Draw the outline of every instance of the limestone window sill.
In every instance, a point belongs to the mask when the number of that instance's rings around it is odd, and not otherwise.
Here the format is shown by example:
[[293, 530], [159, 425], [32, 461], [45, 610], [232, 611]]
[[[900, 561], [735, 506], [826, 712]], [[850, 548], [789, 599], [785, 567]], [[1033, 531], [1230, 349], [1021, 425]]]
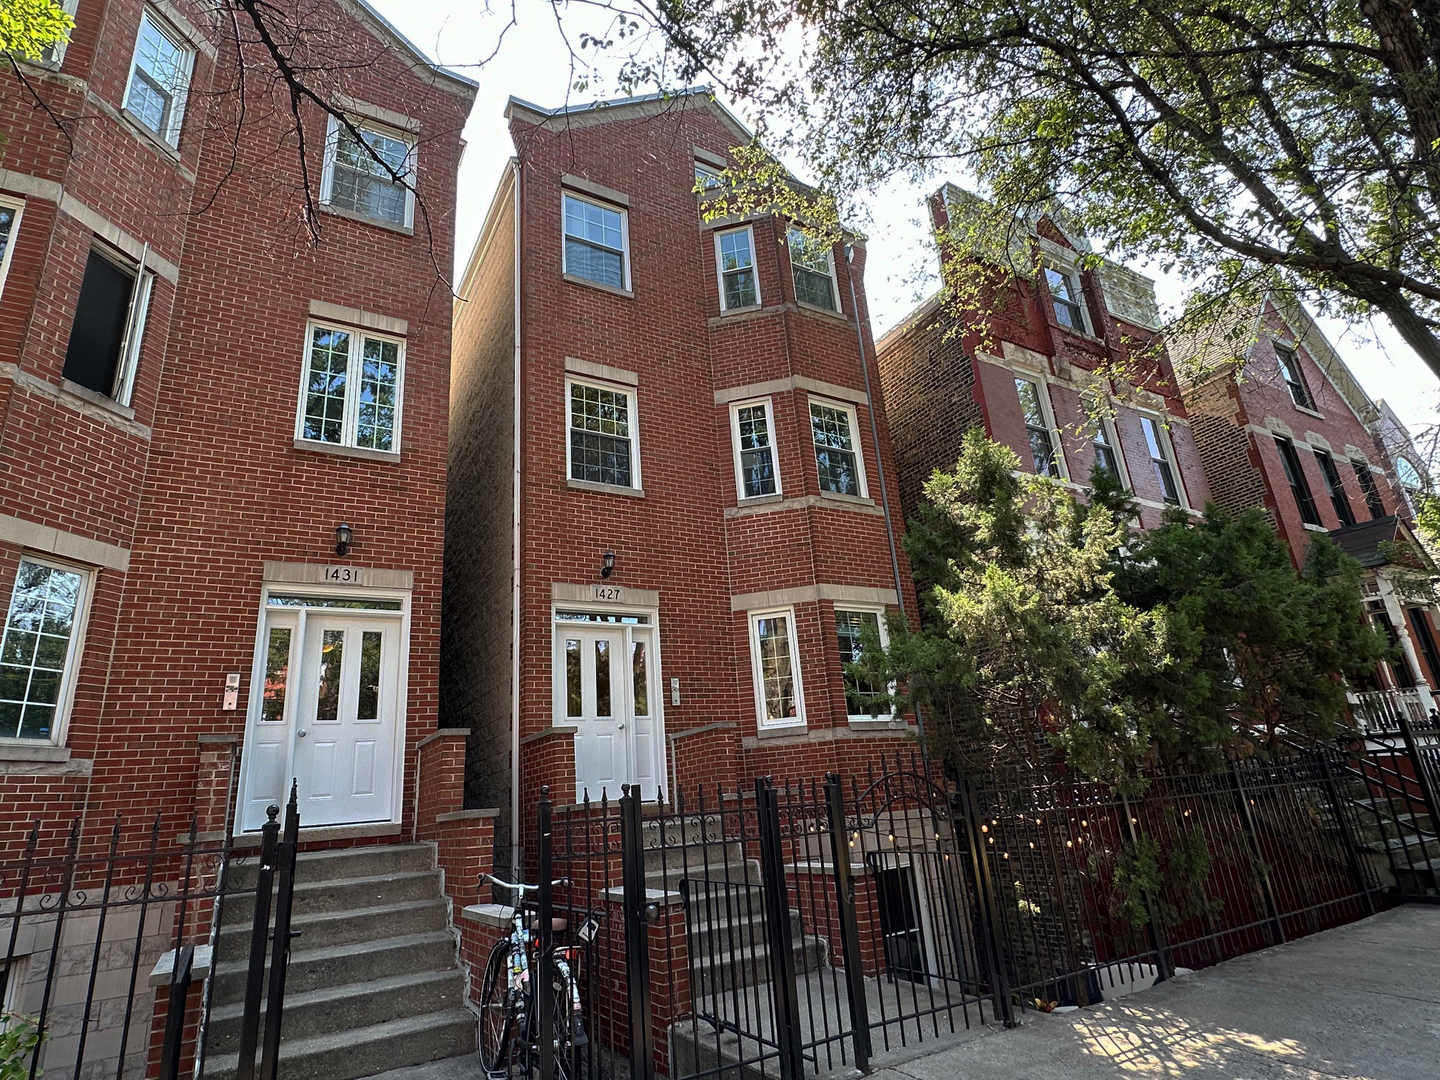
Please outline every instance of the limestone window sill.
[[401, 453], [325, 443], [307, 439], [295, 438], [293, 442], [294, 450], [319, 453], [358, 459], [391, 463], [400, 463]]
[[0, 740], [0, 761], [39, 762], [67, 762], [71, 756], [71, 748], [32, 740]]
[[635, 294], [631, 289], [620, 288], [567, 273], [561, 275], [564, 281], [626, 298], [633, 298]]
[[569, 479], [567, 479], [567, 485], [570, 489], [605, 494], [613, 494], [639, 498], [644, 498], [643, 488], [637, 488]]

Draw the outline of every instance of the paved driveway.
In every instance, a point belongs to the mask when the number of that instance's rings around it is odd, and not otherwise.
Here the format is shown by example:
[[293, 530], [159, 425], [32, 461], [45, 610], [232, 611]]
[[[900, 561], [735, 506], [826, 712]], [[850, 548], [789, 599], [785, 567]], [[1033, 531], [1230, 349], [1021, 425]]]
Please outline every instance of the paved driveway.
[[876, 1071], [873, 1080], [1074, 1080], [1103, 1077], [1146, 1077], [1186, 1080], [1440, 1080], [1440, 906], [1411, 905], [1325, 933], [1233, 960], [1112, 1003], [1060, 1015], [1029, 1014], [1020, 1028], [986, 1035]]

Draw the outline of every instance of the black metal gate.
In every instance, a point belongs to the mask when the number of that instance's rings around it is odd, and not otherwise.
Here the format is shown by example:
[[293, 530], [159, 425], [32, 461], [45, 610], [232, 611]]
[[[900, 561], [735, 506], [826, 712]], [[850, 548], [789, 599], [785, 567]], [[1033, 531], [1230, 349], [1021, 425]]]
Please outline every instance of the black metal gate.
[[1012, 1025], [1020, 1011], [1095, 1004], [1191, 969], [1363, 917], [1397, 901], [1433, 898], [1440, 861], [1431, 824], [1440, 731], [1411, 729], [1392, 745], [1284, 747], [1215, 772], [1155, 772], [1132, 794], [1080, 779], [1059, 766], [972, 777], [944, 776], [918, 756], [885, 760], [867, 775], [698, 789], [645, 803], [633, 793], [562, 811], [540, 803], [537, 868], [566, 881], [541, 901], [591, 929], [579, 978], [590, 1046], [581, 1064], [587, 1077], [694, 1080], [749, 1075], [794, 1080], [871, 1067], [881, 1054], [988, 1024]]
[[[245, 895], [256, 897], [245, 1025], [250, 1040], [242, 1045], [238, 1080], [253, 1079], [273, 891], [275, 947], [265, 1008], [266, 1023], [259, 1069], [262, 1080], [274, 1080], [280, 1033], [298, 823], [293, 787], [282, 838], [278, 807], [271, 806], [260, 849], [236, 847], [228, 831], [219, 841], [203, 838], [193, 816], [178, 837], [180, 823], [158, 812], [147, 826], [131, 827], [119, 816], [107, 830], [87, 831], [80, 818], [67, 825], [36, 821], [10, 855], [0, 855], [0, 925], [5, 1027], [19, 1045], [0, 1065], [47, 1077], [154, 1077], [177, 1080], [182, 1071], [199, 1073], [203, 1063], [212, 958], [225, 902]], [[228, 879], [235, 863], [259, 858], [257, 885], [239, 889]]]

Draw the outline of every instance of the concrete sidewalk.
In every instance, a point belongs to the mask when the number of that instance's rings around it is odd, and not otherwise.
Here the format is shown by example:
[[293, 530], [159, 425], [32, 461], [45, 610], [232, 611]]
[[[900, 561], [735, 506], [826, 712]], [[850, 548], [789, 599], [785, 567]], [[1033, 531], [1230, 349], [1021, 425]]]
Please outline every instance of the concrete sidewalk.
[[1060, 1080], [1122, 1076], [1194, 1080], [1426, 1080], [1440, 1079], [1440, 906], [1414, 905], [1218, 965], [1114, 1002], [1061, 1015], [1027, 1014], [1022, 1025], [893, 1064], [878, 1060], [874, 1080]]

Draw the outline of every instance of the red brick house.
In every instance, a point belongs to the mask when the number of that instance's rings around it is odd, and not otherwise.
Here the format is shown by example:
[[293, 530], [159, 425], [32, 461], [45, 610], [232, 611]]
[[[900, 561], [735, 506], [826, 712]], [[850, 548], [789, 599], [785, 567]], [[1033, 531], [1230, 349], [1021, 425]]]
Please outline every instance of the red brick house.
[[[73, 39], [44, 60], [0, 75], [0, 465], [0, 845], [10, 858], [33, 820], [147, 823], [161, 809], [167, 845], [200, 813], [200, 829], [221, 835], [230, 808], [243, 843], [296, 780], [307, 841], [350, 844], [415, 838], [417, 760], [438, 726], [438, 665], [451, 324], [436, 267], [452, 262], [456, 172], [475, 83], [435, 65], [362, 2], [308, 4], [303, 17], [311, 60], [334, 68], [310, 78], [406, 183], [378, 168], [353, 133], [308, 101], [300, 109], [312, 183], [308, 208], [289, 97], [249, 37], [243, 49], [250, 74], [241, 97], [230, 16], [200, 4], [115, 0], [80, 4]], [[67, 1042], [58, 1035], [45, 1049], [52, 1069]]]
[[470, 728], [469, 797], [472, 805], [530, 805], [543, 782], [561, 804], [635, 785], [649, 799], [702, 781], [733, 786], [759, 774], [814, 776], [905, 747], [911, 724], [866, 710], [841, 674], [864, 626], [883, 626], [885, 611], [913, 607], [886, 419], [865, 307], [863, 242], [819, 249], [773, 216], [705, 221], [695, 187], [727, 165], [727, 151], [752, 135], [705, 91], [557, 109], [511, 100], [507, 113], [517, 152], [496, 193], [456, 303], [443, 674], [446, 723]]
[[[1403, 657], [1394, 664], [1383, 664], [1368, 692], [1385, 691], [1384, 701], [1405, 706], [1418, 721], [1435, 706], [1430, 689], [1440, 675], [1437, 611], [1430, 589], [1416, 586], [1414, 569], [1435, 569], [1411, 530], [1412, 513], [1390, 449], [1404, 451], [1393, 415], [1376, 406], [1303, 306], [1283, 298], [1268, 297], [1258, 305], [1237, 310], [1210, 329], [1176, 339], [1171, 346], [1182, 375], [1197, 442], [1216, 503], [1232, 511], [1261, 506], [1269, 513], [1299, 568], [1304, 563], [1313, 534], [1326, 533], [1366, 568], [1366, 607], [1372, 620], [1403, 646]], [[1353, 699], [1366, 709], [1377, 702], [1363, 694]]]
[[[1091, 250], [1083, 238], [1046, 218], [1037, 223], [1017, 261], [1036, 269], [1015, 276], [991, 305], [987, 334], [961, 333], [943, 292], [935, 295], [879, 339], [880, 382], [887, 401], [900, 478], [901, 499], [907, 514], [914, 514], [924, 481], [934, 470], [954, 467], [966, 431], [977, 426], [1018, 453], [1024, 469], [1049, 476], [1078, 492], [1085, 490], [1097, 459], [1135, 493], [1144, 527], [1156, 525], [1168, 506], [1200, 511], [1210, 496], [1188, 414], [1163, 345], [1158, 342], [1159, 317], [1151, 279], [1105, 259], [1094, 270], [1081, 264]], [[943, 238], [975, 198], [948, 183], [928, 201], [934, 227]]]

